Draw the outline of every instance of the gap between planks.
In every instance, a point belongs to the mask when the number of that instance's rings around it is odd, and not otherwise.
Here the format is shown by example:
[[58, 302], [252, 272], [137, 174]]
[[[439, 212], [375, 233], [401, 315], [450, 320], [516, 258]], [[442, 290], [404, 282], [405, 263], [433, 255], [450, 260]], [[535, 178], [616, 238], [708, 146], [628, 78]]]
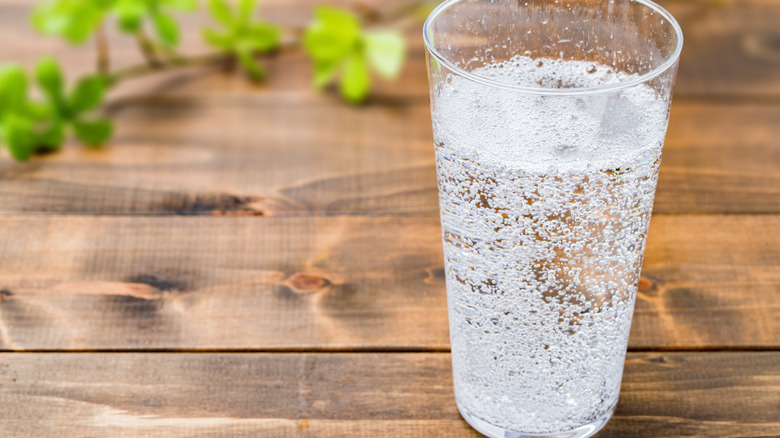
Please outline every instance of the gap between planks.
[[[432, 353], [451, 354], [450, 348], [424, 347], [391, 347], [381, 348], [373, 346], [365, 348], [331, 348], [327, 347], [317, 348], [276, 348], [256, 349], [252, 348], [242, 349], [229, 348], [225, 349], [216, 348], [190, 349], [163, 348], [157, 349], [134, 349], [130, 348], [108, 349], [36, 349], [2, 350], [0, 354], [98, 354], [102, 353], [119, 354], [138, 354], [142, 353], [151, 354], [356, 354], [428, 354]], [[676, 346], [660, 347], [650, 347], [628, 348], [628, 353], [726, 353], [780, 352], [780, 347], [744, 346], [706, 346], [700, 347]]]

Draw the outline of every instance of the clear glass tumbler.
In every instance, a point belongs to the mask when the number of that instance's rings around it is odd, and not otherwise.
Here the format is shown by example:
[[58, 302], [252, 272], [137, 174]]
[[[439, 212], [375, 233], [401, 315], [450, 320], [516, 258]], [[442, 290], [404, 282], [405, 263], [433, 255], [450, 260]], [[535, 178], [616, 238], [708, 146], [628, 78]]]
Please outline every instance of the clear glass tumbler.
[[631, 321], [682, 39], [680, 27], [669, 13], [648, 0], [448, 0], [434, 10], [423, 27], [427, 50], [445, 263], [455, 396], [460, 413], [475, 429], [491, 437], [588, 437], [607, 423], [617, 403]]

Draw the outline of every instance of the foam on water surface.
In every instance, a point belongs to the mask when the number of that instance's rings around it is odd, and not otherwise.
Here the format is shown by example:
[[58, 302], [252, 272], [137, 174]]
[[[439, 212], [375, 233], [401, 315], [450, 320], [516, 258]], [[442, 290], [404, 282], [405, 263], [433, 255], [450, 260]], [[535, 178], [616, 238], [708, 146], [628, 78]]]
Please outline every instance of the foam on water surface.
[[[636, 161], [636, 155], [648, 152], [647, 148], [658, 148], [664, 133], [667, 115], [664, 102], [657, 99], [652, 89], [645, 86], [634, 87], [615, 93], [578, 96], [532, 95], [491, 88], [453, 75], [450, 82], [444, 85], [436, 102], [435, 123], [437, 138], [451, 138], [458, 143], [452, 146], [484, 163], [500, 163], [537, 171], [562, 170], [584, 165], [616, 169], [623, 163]], [[525, 57], [516, 57], [509, 61], [477, 70], [475, 74], [504, 83], [527, 87], [554, 88], [585, 88], [624, 81], [630, 76], [613, 72], [607, 67], [581, 61], [535, 60]]]

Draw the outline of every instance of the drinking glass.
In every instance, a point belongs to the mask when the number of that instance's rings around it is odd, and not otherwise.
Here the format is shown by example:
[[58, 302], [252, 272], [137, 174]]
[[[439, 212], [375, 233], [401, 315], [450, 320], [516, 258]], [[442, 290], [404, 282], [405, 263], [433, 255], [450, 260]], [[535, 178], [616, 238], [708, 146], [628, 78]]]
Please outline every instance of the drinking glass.
[[682, 40], [681, 27], [667, 11], [646, 0], [448, 0], [434, 10], [424, 25], [429, 77], [447, 290], [455, 398], [462, 416], [477, 430], [490, 437], [588, 437], [605, 425], [617, 404], [631, 321]]

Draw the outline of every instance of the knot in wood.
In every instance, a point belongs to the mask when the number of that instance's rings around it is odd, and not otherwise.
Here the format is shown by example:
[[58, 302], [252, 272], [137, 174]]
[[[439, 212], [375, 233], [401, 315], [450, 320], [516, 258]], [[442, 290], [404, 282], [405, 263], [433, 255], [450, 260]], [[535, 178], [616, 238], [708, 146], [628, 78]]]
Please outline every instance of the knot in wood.
[[749, 33], [742, 38], [742, 48], [747, 55], [752, 58], [775, 64], [780, 64], [780, 33], [773, 32], [771, 33]]
[[302, 274], [297, 274], [290, 278], [289, 284], [296, 290], [300, 292], [314, 292], [322, 289], [328, 287], [331, 283], [328, 279], [318, 275], [300, 273]]
[[641, 292], [645, 292], [649, 291], [653, 289], [655, 285], [652, 281], [644, 277], [639, 278], [638, 286], [638, 290]]

